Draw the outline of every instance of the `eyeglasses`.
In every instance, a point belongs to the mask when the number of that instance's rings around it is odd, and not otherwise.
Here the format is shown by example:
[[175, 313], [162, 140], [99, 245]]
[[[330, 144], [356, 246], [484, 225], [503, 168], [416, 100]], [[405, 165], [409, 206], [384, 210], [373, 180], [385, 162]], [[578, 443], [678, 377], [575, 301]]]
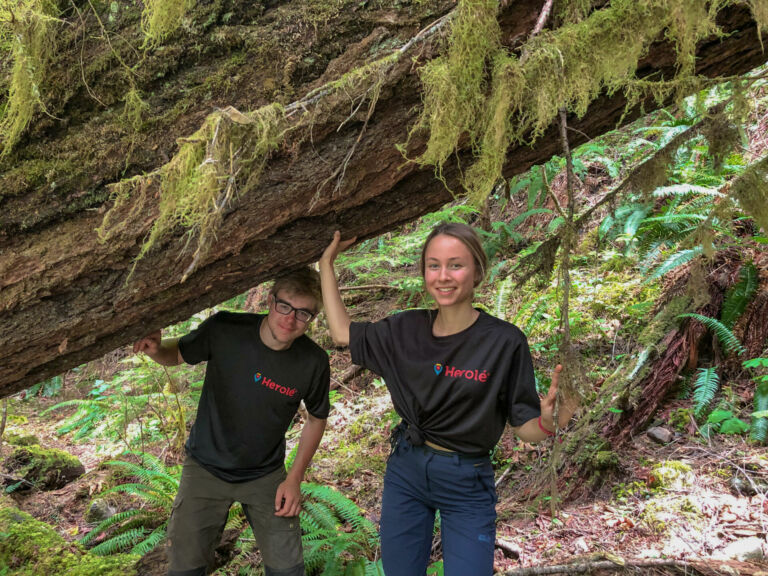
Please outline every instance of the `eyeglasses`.
[[306, 323], [313, 319], [315, 315], [312, 311], [301, 308], [296, 308], [287, 302], [277, 298], [274, 299], [275, 305], [275, 310], [279, 313], [285, 315], [290, 315], [293, 311], [295, 319], [302, 323]]

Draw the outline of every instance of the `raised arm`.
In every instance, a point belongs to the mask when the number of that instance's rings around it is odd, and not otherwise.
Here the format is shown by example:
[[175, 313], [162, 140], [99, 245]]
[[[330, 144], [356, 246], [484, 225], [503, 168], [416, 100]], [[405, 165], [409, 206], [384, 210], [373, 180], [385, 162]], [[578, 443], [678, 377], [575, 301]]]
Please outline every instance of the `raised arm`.
[[[547, 395], [540, 400], [541, 416], [530, 420], [514, 429], [515, 434], [525, 442], [537, 442], [555, 434], [554, 410], [558, 387], [559, 375], [562, 370], [562, 365], [557, 365], [553, 373], [550, 387]], [[570, 420], [578, 407], [578, 402], [572, 398], [566, 398], [561, 401], [558, 411], [558, 421], [557, 428], [564, 428]]]
[[166, 366], [173, 366], [181, 364], [184, 362], [179, 349], [178, 342], [179, 338], [162, 339], [161, 330], [157, 330], [134, 343], [133, 348], [134, 353], [143, 352], [153, 360], [159, 364]]
[[356, 236], [342, 242], [340, 232], [336, 231], [330, 244], [324, 252], [319, 262], [324, 307], [332, 339], [337, 346], [345, 346], [349, 344], [349, 336], [350, 318], [340, 294], [333, 264], [338, 254], [352, 244], [356, 240]]

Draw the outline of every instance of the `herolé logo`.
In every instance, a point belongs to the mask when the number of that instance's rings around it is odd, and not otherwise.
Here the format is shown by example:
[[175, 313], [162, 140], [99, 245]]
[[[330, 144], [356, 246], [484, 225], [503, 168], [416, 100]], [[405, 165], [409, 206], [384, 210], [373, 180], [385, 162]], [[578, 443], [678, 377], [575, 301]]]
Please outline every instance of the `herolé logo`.
[[283, 395], [290, 397], [294, 397], [297, 391], [295, 388], [289, 388], [278, 384], [271, 379], [265, 376], [260, 372], [257, 371], [254, 375], [254, 379], [255, 383], [260, 384], [265, 387], [275, 391]]
[[444, 377], [461, 378], [477, 381], [483, 383], [487, 381], [491, 374], [485, 370], [469, 369], [460, 369], [453, 366], [445, 365], [436, 362], [433, 366], [436, 375], [440, 375], [442, 373]]

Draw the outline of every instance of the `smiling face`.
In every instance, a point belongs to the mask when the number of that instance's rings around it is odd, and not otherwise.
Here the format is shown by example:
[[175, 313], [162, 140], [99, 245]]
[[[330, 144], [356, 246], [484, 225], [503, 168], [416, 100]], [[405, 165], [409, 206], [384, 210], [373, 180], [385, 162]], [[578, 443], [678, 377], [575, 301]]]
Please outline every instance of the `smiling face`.
[[465, 305], [471, 305], [475, 286], [480, 275], [470, 250], [461, 240], [453, 236], [438, 234], [431, 239], [424, 252], [424, 276], [425, 286], [440, 308]]
[[309, 326], [310, 322], [303, 323], [296, 319], [295, 310], [287, 314], [280, 314], [275, 307], [276, 300], [282, 301], [297, 309], [305, 309], [313, 312], [317, 311], [317, 302], [314, 297], [302, 294], [295, 294], [285, 290], [279, 290], [275, 296], [271, 295], [268, 298], [269, 311], [265, 322], [262, 322], [260, 333], [263, 343], [269, 347], [276, 350], [287, 349], [295, 339], [304, 334]]

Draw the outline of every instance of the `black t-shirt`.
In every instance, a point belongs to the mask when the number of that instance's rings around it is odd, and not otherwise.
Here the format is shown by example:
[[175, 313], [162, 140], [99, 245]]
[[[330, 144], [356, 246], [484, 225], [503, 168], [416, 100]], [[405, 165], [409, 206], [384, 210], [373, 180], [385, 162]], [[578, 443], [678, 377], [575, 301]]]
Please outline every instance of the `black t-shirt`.
[[207, 360], [206, 373], [196, 419], [186, 444], [187, 450], [201, 465], [217, 477], [230, 482], [246, 481], [260, 477], [283, 465], [285, 453], [285, 434], [303, 398], [309, 413], [318, 418], [327, 418], [329, 411], [329, 360], [326, 352], [305, 335], [296, 339], [287, 350], [274, 351], [262, 343], [258, 330], [264, 315], [218, 312], [179, 340], [179, 349], [184, 360], [192, 365]]
[[394, 407], [404, 421], [419, 428], [426, 439], [446, 448], [465, 453], [478, 453], [490, 451], [499, 440], [507, 420], [514, 427], [540, 415], [540, 402], [536, 391], [532, 360], [525, 335], [515, 326], [482, 312], [474, 324], [461, 332], [443, 337], [432, 336], [432, 325], [435, 312], [426, 310], [413, 310], [397, 314], [375, 323], [352, 323], [350, 329], [350, 349], [353, 362], [369, 369], [383, 377], [392, 397]]

